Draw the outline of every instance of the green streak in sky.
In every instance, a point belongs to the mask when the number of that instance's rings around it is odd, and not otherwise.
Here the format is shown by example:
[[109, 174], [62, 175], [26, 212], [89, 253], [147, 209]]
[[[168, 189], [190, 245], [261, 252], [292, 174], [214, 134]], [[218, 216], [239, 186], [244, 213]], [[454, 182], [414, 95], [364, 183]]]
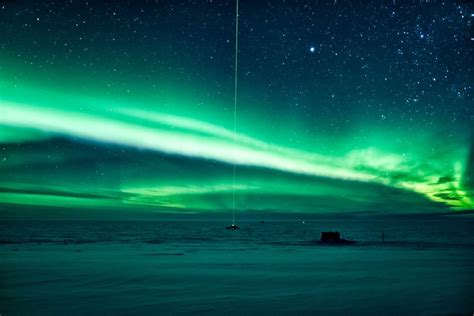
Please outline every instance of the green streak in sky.
[[[20, 88], [2, 84], [2, 97], [0, 101], [0, 142], [5, 144], [38, 141], [58, 136], [151, 151], [185, 157], [209, 163], [235, 164], [242, 168], [253, 168], [313, 179], [302, 186], [302, 180], [288, 180], [277, 182], [266, 176], [240, 177], [235, 188], [238, 196], [258, 194], [267, 197], [272, 196], [281, 204], [291, 208], [291, 197], [309, 199], [323, 195], [338, 199], [338, 194], [346, 195], [351, 193], [351, 188], [338, 191], [333, 184], [326, 187], [312, 182], [327, 179], [365, 188], [374, 185], [416, 194], [436, 203], [456, 209], [468, 209], [474, 206], [470, 188], [466, 188], [463, 181], [470, 142], [461, 140], [458, 149], [433, 156], [431, 142], [422, 146], [417, 142], [402, 151], [390, 151], [385, 130], [370, 131], [379, 138], [379, 142], [334, 141], [331, 150], [323, 151], [317, 146], [304, 145], [296, 146], [280, 145], [246, 131], [250, 130], [243, 119], [235, 139], [229, 123], [229, 113], [222, 111], [208, 115], [208, 110], [201, 113], [186, 113], [186, 100], [173, 95], [173, 103], [166, 107], [167, 111], [162, 110], [159, 104], [155, 106], [114, 99], [96, 99], [89, 96], [67, 95], [35, 88]], [[60, 196], [52, 194], [36, 195], [32, 193], [4, 192], [0, 194], [0, 203], [39, 205], [85, 206], [146, 205], [180, 209], [192, 208], [212, 210], [218, 207], [227, 208], [232, 189], [231, 172], [222, 174], [220, 179], [203, 180], [179, 178], [172, 184], [161, 181], [124, 179], [119, 188], [120, 195], [106, 199]], [[271, 208], [273, 203], [249, 199], [238, 206], [246, 209]], [[21, 157], [14, 157], [12, 162], [4, 156], [1, 169], [12, 168]], [[0, 185], [4, 188], [17, 188], [19, 184], [0, 177]], [[315, 133], [314, 138], [330, 144], [329, 139]], [[219, 196], [227, 202], [217, 203], [214, 196]], [[398, 131], [399, 138], [411, 137]], [[217, 103], [208, 108], [223, 109]], [[360, 198], [377, 199], [373, 196], [365, 198], [359, 191]], [[280, 203], [281, 199], [287, 199], [286, 203]], [[266, 122], [261, 122], [262, 129]]]

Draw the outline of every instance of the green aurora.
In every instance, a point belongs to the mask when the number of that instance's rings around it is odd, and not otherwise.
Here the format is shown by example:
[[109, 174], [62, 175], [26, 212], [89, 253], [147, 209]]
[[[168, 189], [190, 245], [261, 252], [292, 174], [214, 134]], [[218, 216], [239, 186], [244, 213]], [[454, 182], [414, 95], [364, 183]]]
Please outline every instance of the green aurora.
[[[344, 152], [347, 140], [332, 143], [333, 150], [329, 153], [318, 148], [318, 139], [312, 145], [303, 145], [299, 148], [276, 144], [258, 135], [250, 135], [242, 121], [235, 142], [229, 125], [218, 125], [223, 120], [211, 121], [204, 111], [198, 115], [187, 116], [183, 114], [190, 105], [177, 94], [167, 99], [175, 113], [154, 111], [150, 104], [138, 104], [131, 101], [117, 101], [113, 97], [101, 99], [27, 87], [9, 86], [4, 82], [2, 86], [0, 133], [3, 145], [2, 174], [0, 181], [2, 203], [50, 206], [85, 207], [126, 207], [149, 206], [160, 208], [164, 211], [181, 210], [224, 210], [230, 208], [233, 187], [231, 166], [234, 162], [238, 166], [236, 189], [238, 209], [301, 211], [305, 212], [356, 211], [362, 209], [395, 211], [416, 210], [421, 207], [428, 210], [450, 208], [459, 210], [473, 208], [472, 195], [466, 180], [469, 140], [451, 145], [454, 150], [432, 153], [437, 135], [427, 133], [418, 140], [412, 140], [412, 146], [401, 151], [389, 151], [385, 149], [393, 145], [383, 137], [394, 133], [387, 130], [374, 131], [380, 140], [364, 147], [357, 143], [352, 144], [354, 149]], [[114, 150], [121, 161], [99, 166], [101, 158], [90, 156], [88, 147], [94, 147], [96, 152]], [[51, 143], [59, 139], [73, 139], [66, 147], [60, 150], [51, 145], [44, 145], [44, 149], [28, 149], [32, 144]], [[89, 159], [100, 160], [93, 168], [70, 168], [71, 162]], [[399, 133], [398, 138], [407, 139], [412, 136]], [[153, 161], [140, 162], [146, 157]], [[322, 138], [321, 143], [330, 142]]]
[[[207, 20], [193, 9], [176, 11], [154, 8], [165, 18], [156, 19], [134, 9], [117, 7], [113, 14], [103, 11], [99, 3], [93, 15], [82, 14], [83, 4], [70, 2], [58, 18], [40, 5], [34, 10], [21, 9], [21, 3], [2, 7], [2, 15], [8, 36], [3, 37], [0, 54], [0, 204], [6, 210], [10, 206], [133, 210], [141, 208], [162, 213], [186, 213], [226, 211], [232, 207], [232, 193], [235, 188], [237, 210], [321, 213], [369, 212], [384, 213], [412, 213], [469, 210], [474, 207], [472, 112], [469, 86], [470, 68], [463, 73], [470, 51], [457, 40], [435, 48], [423, 48], [415, 32], [399, 49], [394, 34], [374, 33], [372, 39], [386, 48], [356, 44], [347, 48], [351, 39], [343, 36], [331, 39], [317, 26], [309, 36], [297, 39], [306, 28], [305, 21], [291, 23], [281, 17], [290, 10], [283, 5], [271, 11], [297, 42], [290, 45], [285, 38], [277, 50], [273, 30], [281, 25], [261, 26], [264, 20], [253, 14], [250, 5], [243, 6], [242, 50], [236, 138], [233, 133], [233, 48], [227, 39], [233, 36], [232, 3], [219, 7], [207, 3], [205, 9], [219, 17]], [[417, 55], [424, 68], [414, 73], [412, 61], [401, 49], [419, 52], [434, 51], [427, 59]], [[454, 5], [448, 22], [460, 25], [455, 31], [466, 38], [470, 28], [457, 15]], [[205, 29], [231, 34], [216, 41], [217, 35], [199, 36]], [[440, 25], [437, 33], [451, 39], [451, 27]], [[312, 24], [330, 25], [334, 22], [323, 17]], [[306, 45], [319, 38], [320, 44], [309, 52]], [[349, 17], [366, 21], [363, 10]], [[142, 26], [130, 27], [133, 21], [149, 21]], [[364, 30], [352, 30], [364, 41]], [[236, 167], [236, 183], [233, 187], [233, 163]], [[450, 60], [453, 49], [458, 51], [456, 59]], [[345, 34], [345, 30], [335, 27], [336, 34]], [[257, 34], [271, 39], [260, 42]], [[77, 33], [63, 31], [78, 27]], [[435, 18], [427, 16], [427, 26]]]

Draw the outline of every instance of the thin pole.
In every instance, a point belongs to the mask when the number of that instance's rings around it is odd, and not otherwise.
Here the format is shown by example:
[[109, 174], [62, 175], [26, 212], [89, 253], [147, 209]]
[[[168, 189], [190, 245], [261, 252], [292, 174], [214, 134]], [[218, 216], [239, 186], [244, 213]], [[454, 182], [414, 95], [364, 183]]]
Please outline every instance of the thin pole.
[[[233, 137], [234, 149], [236, 145], [236, 138], [237, 116], [237, 103], [238, 81], [238, 43], [239, 21], [239, 0], [236, 0], [235, 21], [235, 49], [234, 72], [234, 109], [233, 132]], [[233, 210], [232, 217], [232, 225], [236, 224], [235, 223], [235, 192], [236, 174], [236, 170], [235, 155], [234, 153], [233, 168], [233, 179], [232, 202], [232, 206]]]

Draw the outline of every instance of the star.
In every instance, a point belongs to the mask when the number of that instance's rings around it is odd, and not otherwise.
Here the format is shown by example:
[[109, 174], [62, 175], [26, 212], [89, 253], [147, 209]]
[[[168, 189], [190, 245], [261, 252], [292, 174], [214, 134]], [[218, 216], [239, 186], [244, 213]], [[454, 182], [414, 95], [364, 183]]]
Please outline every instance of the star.
[[314, 53], [316, 50], [315, 46], [310, 46], [309, 51], [311, 52], [309, 53]]

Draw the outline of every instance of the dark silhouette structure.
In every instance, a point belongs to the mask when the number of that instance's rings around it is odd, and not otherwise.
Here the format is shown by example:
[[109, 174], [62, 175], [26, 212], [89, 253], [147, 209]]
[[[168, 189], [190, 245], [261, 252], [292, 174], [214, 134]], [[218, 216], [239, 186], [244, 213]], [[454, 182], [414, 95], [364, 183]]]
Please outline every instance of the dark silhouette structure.
[[355, 241], [349, 240], [342, 238], [339, 232], [322, 232], [320, 241], [323, 243], [332, 244], [348, 244], [355, 243]]
[[237, 225], [233, 224], [232, 225], [225, 227], [229, 230], [239, 230], [239, 227]]

